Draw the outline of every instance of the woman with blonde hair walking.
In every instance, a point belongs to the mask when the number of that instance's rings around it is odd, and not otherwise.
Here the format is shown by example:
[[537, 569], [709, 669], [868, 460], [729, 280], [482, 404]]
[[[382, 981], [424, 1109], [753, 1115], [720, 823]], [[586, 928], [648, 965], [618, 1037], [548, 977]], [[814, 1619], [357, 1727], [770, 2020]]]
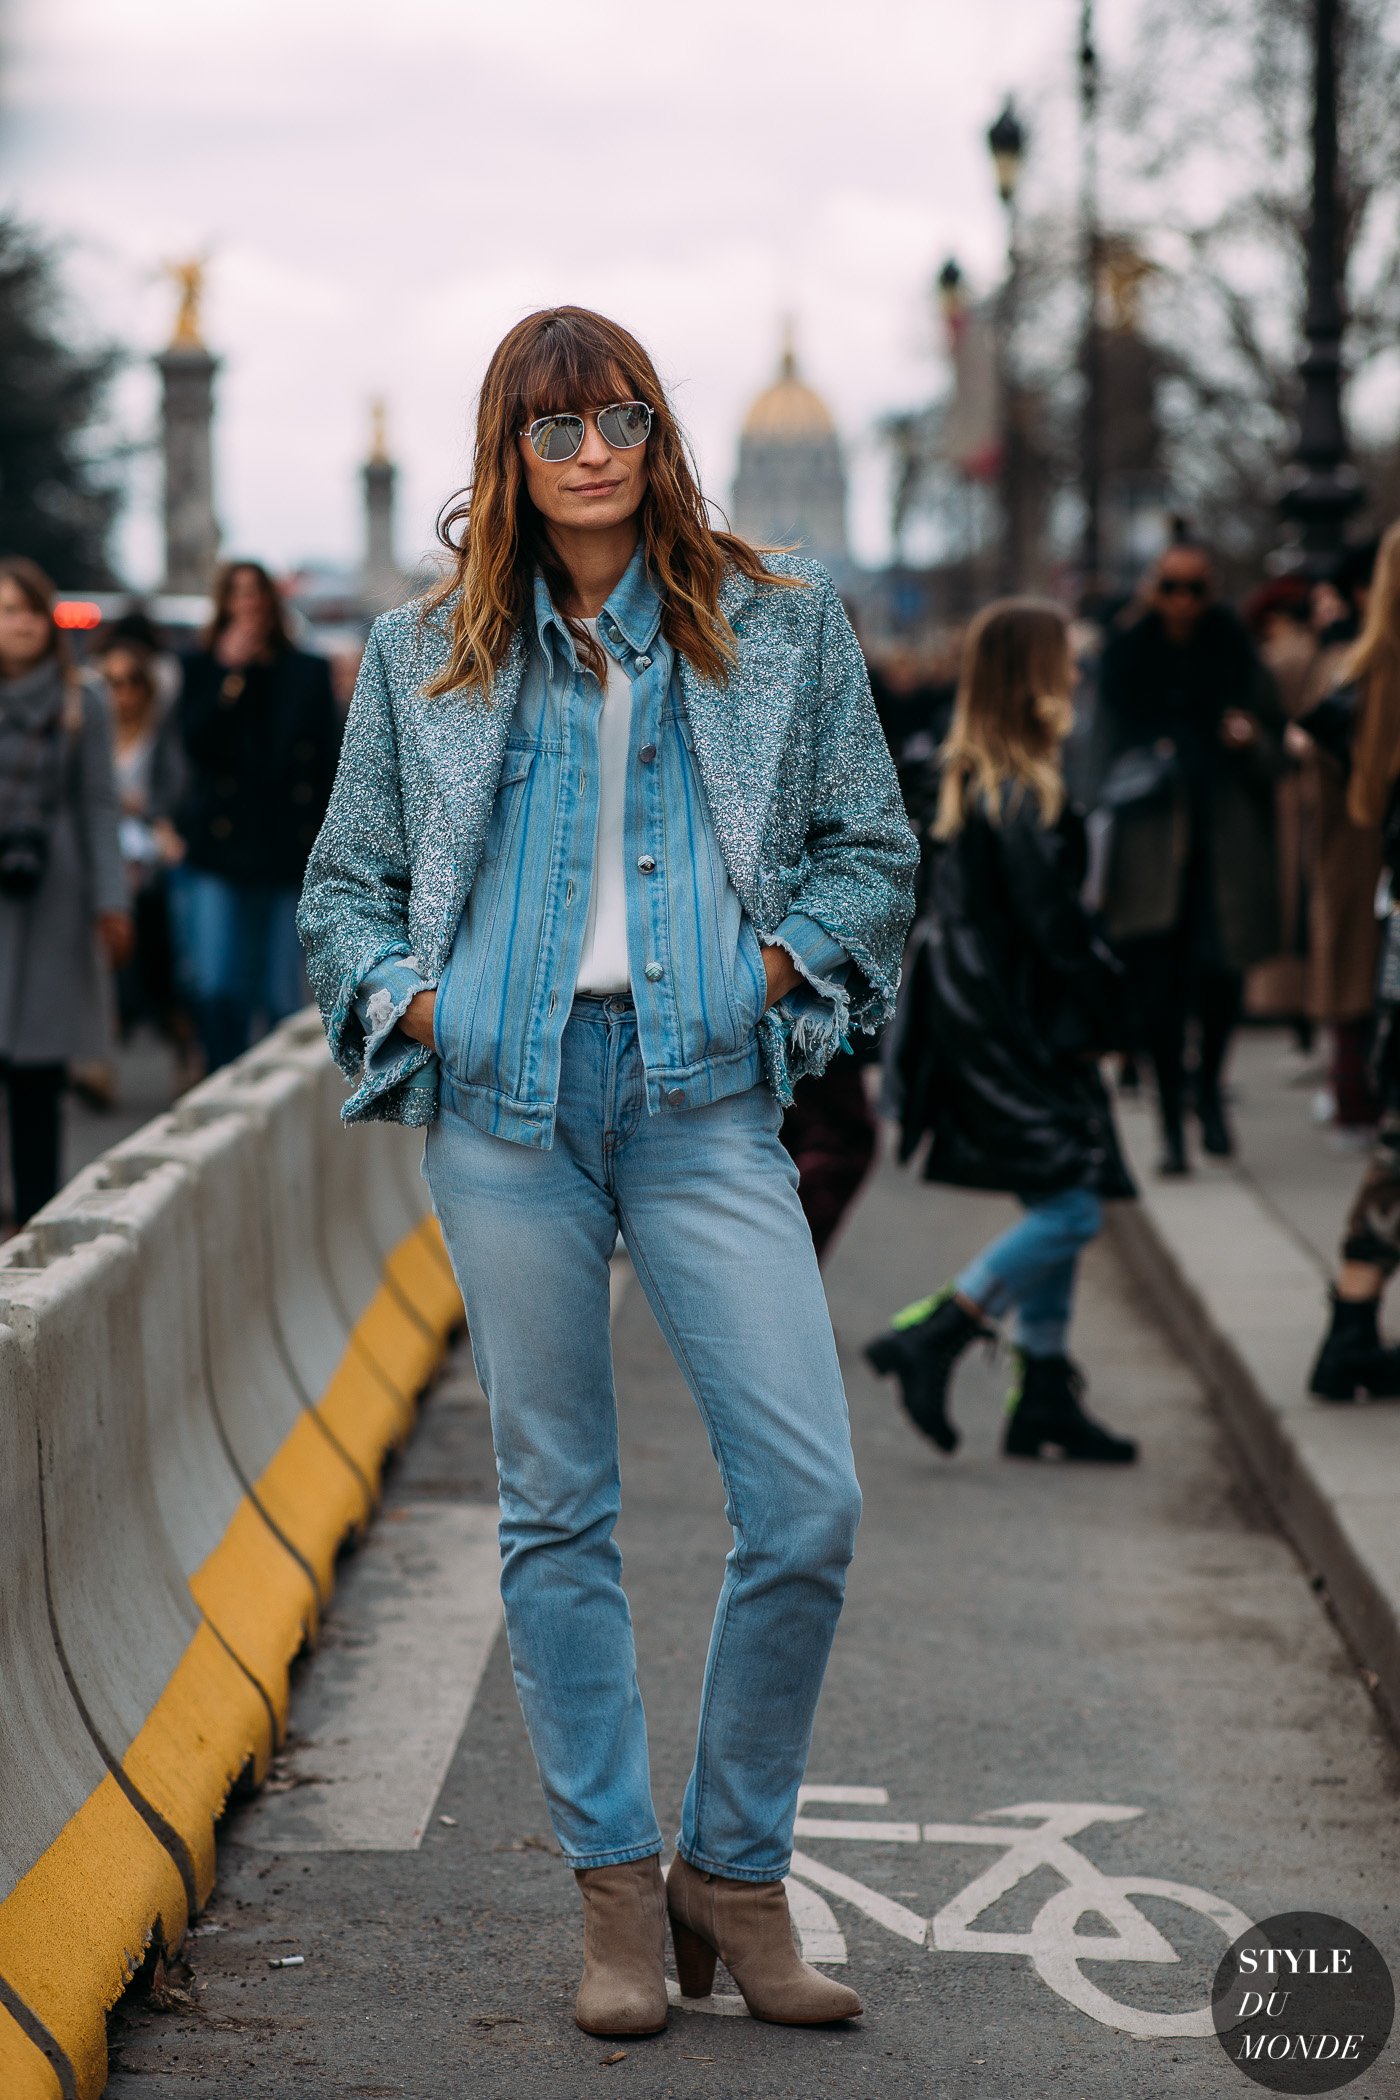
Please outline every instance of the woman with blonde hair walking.
[[[917, 857], [854, 637], [827, 574], [813, 563], [761, 553], [710, 526], [685, 445], [651, 358], [625, 329], [580, 308], [531, 314], [496, 349], [480, 392], [473, 483], [444, 524], [452, 570], [441, 591], [376, 622], [357, 687], [330, 809], [308, 870], [300, 924], [334, 1052], [357, 1086], [344, 1112], [428, 1125], [425, 1170], [466, 1303], [476, 1363], [490, 1404], [501, 1491], [502, 1589], [513, 1670], [554, 1827], [584, 1900], [584, 1972], [575, 2017], [591, 2033], [651, 2033], [667, 2021], [663, 1936], [669, 1907], [682, 1992], [706, 1993], [720, 1957], [758, 2018], [811, 2025], [859, 2013], [857, 1993], [798, 1960], [784, 1892], [797, 1795], [860, 1512], [846, 1406], [822, 1285], [779, 1126], [796, 1077], [824, 1067], [852, 1026], [874, 1030], [891, 1010]], [[664, 1886], [629, 1611], [614, 1534], [621, 1490], [609, 1323], [609, 1260], [619, 1235], [706, 1423], [735, 1540], [720, 1590], [675, 1858]]]
[[1096, 1058], [1120, 1042], [1120, 969], [1078, 904], [1085, 859], [1082, 823], [1066, 803], [1061, 753], [1072, 722], [1072, 661], [1065, 619], [1054, 605], [1015, 598], [987, 606], [969, 630], [951, 729], [941, 749], [927, 877], [888, 1055], [905, 1160], [929, 1137], [924, 1176], [933, 1181], [1016, 1194], [1026, 1214], [985, 1248], [952, 1281], [901, 1312], [865, 1352], [878, 1373], [897, 1377], [904, 1406], [917, 1427], [948, 1454], [960, 1439], [946, 1407], [952, 1370], [968, 1345], [994, 1334], [990, 1322], [1014, 1312], [1017, 1377], [1003, 1445], [1008, 1455], [1035, 1457], [1054, 1449], [1073, 1459], [1122, 1463], [1137, 1456], [1134, 1443], [1101, 1427], [1082, 1408], [1083, 1375], [1067, 1353], [1078, 1256], [1101, 1229], [1102, 1199], [1134, 1194]]

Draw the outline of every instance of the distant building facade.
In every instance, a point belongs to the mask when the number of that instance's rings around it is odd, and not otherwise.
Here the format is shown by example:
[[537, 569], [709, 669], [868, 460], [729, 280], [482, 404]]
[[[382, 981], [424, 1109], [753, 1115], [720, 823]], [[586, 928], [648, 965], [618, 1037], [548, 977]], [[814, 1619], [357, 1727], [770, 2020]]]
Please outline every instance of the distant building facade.
[[790, 333], [782, 350], [777, 378], [753, 403], [743, 425], [731, 505], [735, 532], [760, 545], [801, 543], [801, 549], [839, 572], [849, 565], [846, 522], [847, 478], [841, 443], [827, 404], [800, 376]]

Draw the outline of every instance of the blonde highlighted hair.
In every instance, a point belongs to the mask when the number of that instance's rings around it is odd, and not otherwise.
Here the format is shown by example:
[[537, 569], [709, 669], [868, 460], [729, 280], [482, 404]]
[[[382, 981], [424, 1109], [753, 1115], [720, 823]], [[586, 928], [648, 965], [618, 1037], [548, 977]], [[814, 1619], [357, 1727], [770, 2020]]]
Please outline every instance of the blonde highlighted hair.
[[973, 806], [981, 805], [991, 822], [999, 821], [1005, 796], [1033, 795], [1045, 825], [1055, 824], [1066, 800], [1059, 751], [1072, 725], [1073, 670], [1067, 622], [1054, 604], [1026, 597], [994, 601], [975, 618], [967, 634], [951, 727], [941, 750], [942, 765], [934, 835], [945, 840], [957, 835]]
[[1388, 528], [1379, 545], [1362, 632], [1340, 668], [1343, 681], [1354, 681], [1360, 689], [1352, 766], [1346, 806], [1353, 825], [1373, 829], [1383, 818], [1390, 791], [1400, 773], [1400, 522]]
[[[439, 520], [439, 538], [453, 557], [448, 574], [426, 602], [425, 617], [451, 604], [449, 662], [424, 691], [432, 697], [467, 685], [486, 693], [528, 611], [534, 571], [540, 569], [557, 607], [570, 596], [569, 577], [528, 494], [517, 440], [530, 421], [542, 415], [597, 409], [617, 400], [641, 400], [653, 411], [646, 447], [647, 485], [637, 522], [649, 572], [663, 603], [662, 630], [672, 647], [708, 680], [723, 683], [737, 656], [735, 638], [717, 603], [725, 571], [732, 566], [753, 581], [788, 588], [800, 581], [770, 574], [756, 549], [732, 534], [711, 529], [689, 449], [647, 351], [628, 331], [597, 313], [567, 306], [529, 314], [508, 333], [491, 357], [480, 392], [472, 479]], [[581, 655], [601, 673], [602, 657], [582, 627], [571, 621]]]

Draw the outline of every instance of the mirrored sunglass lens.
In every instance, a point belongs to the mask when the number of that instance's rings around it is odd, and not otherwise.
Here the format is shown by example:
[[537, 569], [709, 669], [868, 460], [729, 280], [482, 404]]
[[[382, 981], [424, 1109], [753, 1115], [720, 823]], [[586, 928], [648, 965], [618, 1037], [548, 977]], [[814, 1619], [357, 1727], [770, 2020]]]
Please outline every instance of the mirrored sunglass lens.
[[645, 404], [633, 402], [610, 406], [599, 415], [598, 424], [600, 433], [608, 444], [625, 449], [641, 444], [648, 436], [651, 424], [651, 412]]
[[583, 420], [576, 416], [560, 416], [538, 420], [531, 428], [531, 440], [538, 457], [547, 462], [558, 463], [569, 459], [579, 450], [583, 435]]

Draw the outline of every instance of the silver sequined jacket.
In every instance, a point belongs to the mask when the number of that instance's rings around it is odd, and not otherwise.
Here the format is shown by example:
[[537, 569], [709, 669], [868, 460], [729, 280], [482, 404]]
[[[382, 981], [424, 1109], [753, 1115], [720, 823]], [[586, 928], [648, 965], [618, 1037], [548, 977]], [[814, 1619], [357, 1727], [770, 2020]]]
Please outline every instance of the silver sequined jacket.
[[[681, 665], [681, 691], [714, 830], [731, 881], [762, 942], [796, 908], [825, 928], [849, 956], [849, 1023], [873, 1033], [891, 1014], [912, 902], [917, 853], [856, 640], [826, 570], [807, 559], [774, 555], [767, 566], [804, 581], [804, 590], [764, 588], [731, 571], [719, 601], [738, 641], [738, 663], [722, 686]], [[411, 955], [425, 983], [435, 984], [444, 966], [479, 862], [525, 662], [526, 642], [517, 636], [487, 696], [466, 688], [432, 699], [422, 692], [447, 656], [446, 611], [426, 620], [412, 603], [382, 616], [374, 623], [347, 723], [332, 800], [307, 868], [298, 924], [333, 1055], [355, 1086], [343, 1116], [426, 1123], [436, 1109], [436, 1062], [430, 1050], [385, 1072], [369, 1070], [356, 996], [369, 971], [389, 958]], [[758, 1022], [767, 1078], [785, 1104], [796, 1078], [823, 1068], [837, 1044], [830, 1032], [796, 1030], [780, 1004]]]

